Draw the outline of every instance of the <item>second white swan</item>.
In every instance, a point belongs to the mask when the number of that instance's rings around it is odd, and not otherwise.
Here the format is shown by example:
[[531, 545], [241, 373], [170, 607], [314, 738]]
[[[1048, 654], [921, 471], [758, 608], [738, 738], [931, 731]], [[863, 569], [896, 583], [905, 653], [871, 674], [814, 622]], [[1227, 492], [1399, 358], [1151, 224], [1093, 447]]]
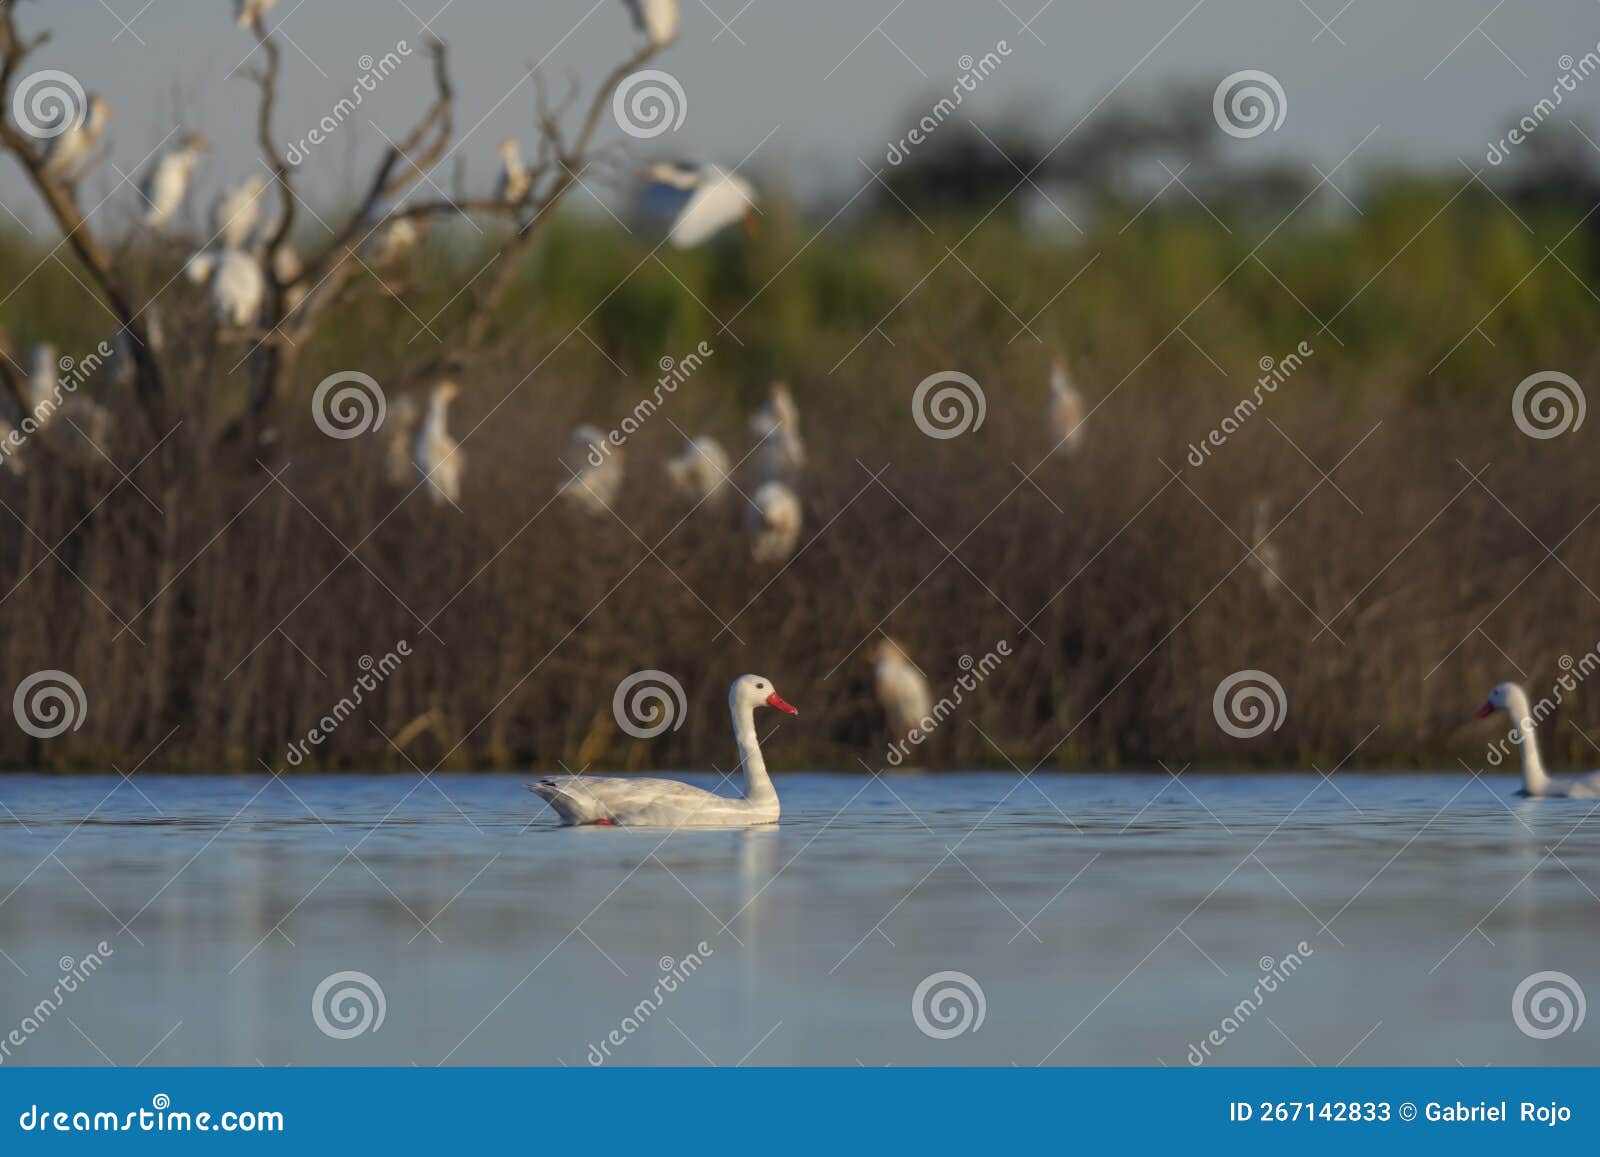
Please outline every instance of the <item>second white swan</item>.
[[1475, 714], [1480, 720], [1501, 709], [1506, 710], [1512, 718], [1523, 761], [1523, 794], [1530, 797], [1600, 798], [1600, 770], [1576, 777], [1552, 777], [1545, 772], [1534, 734], [1534, 722], [1527, 695], [1522, 687], [1514, 683], [1501, 683], [1492, 689], [1486, 701]]

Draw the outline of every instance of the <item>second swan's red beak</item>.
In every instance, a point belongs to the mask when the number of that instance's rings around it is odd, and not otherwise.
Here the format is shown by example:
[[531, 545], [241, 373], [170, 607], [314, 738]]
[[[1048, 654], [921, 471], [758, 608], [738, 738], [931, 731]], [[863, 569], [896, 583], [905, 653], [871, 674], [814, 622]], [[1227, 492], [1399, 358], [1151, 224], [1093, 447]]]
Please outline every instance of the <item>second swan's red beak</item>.
[[1496, 709], [1493, 704], [1489, 702], [1485, 702], [1475, 713], [1475, 718], [1480, 719], [1487, 717], [1493, 713]]
[[787, 702], [778, 694], [778, 693], [773, 692], [766, 699], [766, 705], [777, 709], [791, 715], [798, 715], [797, 709]]

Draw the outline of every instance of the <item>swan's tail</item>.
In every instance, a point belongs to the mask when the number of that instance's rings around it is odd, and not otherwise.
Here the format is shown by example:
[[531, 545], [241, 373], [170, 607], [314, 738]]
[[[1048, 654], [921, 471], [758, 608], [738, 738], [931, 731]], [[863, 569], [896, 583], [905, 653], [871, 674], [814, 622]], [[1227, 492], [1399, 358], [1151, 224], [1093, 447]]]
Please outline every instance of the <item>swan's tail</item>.
[[606, 808], [587, 790], [580, 776], [548, 777], [525, 787], [548, 803], [566, 825], [575, 825], [612, 822]]

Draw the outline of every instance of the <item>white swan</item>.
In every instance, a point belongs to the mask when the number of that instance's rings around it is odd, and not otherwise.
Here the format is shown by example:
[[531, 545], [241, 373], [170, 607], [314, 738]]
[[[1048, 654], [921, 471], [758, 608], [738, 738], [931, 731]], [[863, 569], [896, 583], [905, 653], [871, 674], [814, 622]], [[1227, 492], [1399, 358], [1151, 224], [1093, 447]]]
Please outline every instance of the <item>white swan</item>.
[[146, 207], [142, 220], [147, 228], [159, 228], [167, 224], [180, 207], [189, 184], [192, 173], [201, 153], [207, 150], [208, 144], [204, 136], [198, 132], [187, 134], [181, 146], [163, 154], [148, 172], [140, 188]]
[[501, 144], [498, 151], [501, 162], [501, 170], [496, 181], [495, 199], [506, 204], [519, 204], [527, 195], [531, 186], [531, 180], [520, 154], [519, 143], [514, 139], [506, 139]]
[[728, 703], [745, 780], [744, 797], [727, 797], [673, 780], [578, 776], [550, 777], [527, 787], [550, 804], [565, 824], [666, 827], [732, 827], [776, 823], [780, 813], [779, 799], [766, 770], [754, 724], [754, 711], [762, 705], [794, 715], [799, 713], [779, 695], [768, 678], [747, 674], [736, 679], [729, 688]]
[[794, 553], [801, 531], [803, 519], [802, 506], [796, 493], [781, 481], [768, 481], [759, 486], [751, 497], [751, 506], [747, 512], [747, 528], [752, 536], [752, 558], [759, 564], [770, 565], [784, 562]]
[[715, 165], [699, 165], [677, 162], [659, 162], [645, 168], [639, 206], [648, 215], [669, 220], [669, 241], [676, 248], [690, 248], [704, 242], [727, 226], [743, 220], [748, 232], [755, 233], [755, 190], [746, 180]]
[[903, 738], [931, 714], [933, 706], [932, 694], [927, 681], [898, 644], [885, 636], [870, 656], [874, 664], [876, 695], [886, 714], [889, 732], [897, 740]]
[[447, 503], [458, 505], [461, 495], [461, 478], [464, 466], [464, 454], [447, 428], [448, 408], [451, 401], [459, 395], [460, 388], [454, 381], [446, 380], [435, 385], [430, 398], [429, 407], [416, 438], [413, 464], [429, 486], [430, 496], [437, 506]]
[[[88, 100], [85, 114], [81, 122], [70, 126], [49, 141], [44, 166], [45, 173], [72, 182], [81, 174], [90, 154], [98, 144], [111, 117], [110, 106], [100, 95], [93, 95]], [[70, 108], [65, 115], [71, 116]]]
[[665, 468], [670, 483], [680, 493], [698, 503], [716, 504], [726, 497], [730, 464], [727, 453], [713, 437], [703, 435], [691, 439], [682, 454], [666, 463]]
[[680, 0], [623, 0], [632, 15], [636, 27], [647, 35], [650, 45], [659, 49], [668, 45], [676, 38], [680, 16]]
[[1051, 397], [1046, 412], [1047, 428], [1052, 439], [1052, 454], [1069, 455], [1076, 453], [1083, 444], [1085, 408], [1083, 400], [1072, 381], [1068, 365], [1064, 356], [1058, 356], [1052, 362], [1050, 375]]
[[1476, 718], [1482, 719], [1501, 709], [1506, 710], [1513, 719], [1523, 763], [1523, 794], [1530, 797], [1600, 798], [1600, 771], [1591, 772], [1579, 777], [1552, 777], [1545, 772], [1534, 735], [1534, 720], [1527, 695], [1522, 687], [1514, 683], [1501, 683], [1492, 689], [1487, 700], [1476, 713]]

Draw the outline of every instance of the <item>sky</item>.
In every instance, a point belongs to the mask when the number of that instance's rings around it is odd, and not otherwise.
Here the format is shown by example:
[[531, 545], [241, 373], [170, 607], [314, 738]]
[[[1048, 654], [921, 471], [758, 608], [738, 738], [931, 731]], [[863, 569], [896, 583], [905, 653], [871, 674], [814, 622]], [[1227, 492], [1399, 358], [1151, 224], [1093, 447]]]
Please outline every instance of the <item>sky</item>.
[[[1223, 157], [1245, 161], [1290, 158], [1346, 181], [1392, 163], [1482, 168], [1489, 143], [1554, 89], [1564, 55], [1580, 58], [1600, 42], [1600, 5], [1593, 0], [1407, 0], [1131, 0], [1115, 4], [1056, 0], [685, 0], [679, 41], [653, 62], [683, 90], [681, 125], [650, 140], [631, 140], [607, 117], [603, 131], [639, 158], [667, 155], [708, 159], [792, 188], [810, 201], [843, 201], [885, 165], [888, 146], [957, 83], [964, 59], [995, 52], [1001, 63], [965, 97], [959, 115], [983, 129], [1020, 118], [1053, 143], [1120, 99], [1149, 99], [1180, 82], [1207, 93], [1242, 69], [1269, 73], [1283, 90], [1283, 123], [1259, 135], [1223, 141]], [[402, 61], [306, 161], [304, 192], [315, 205], [350, 197], [388, 138], [401, 137], [428, 99], [431, 81], [421, 41], [431, 32], [451, 44], [457, 99], [457, 144], [432, 181], [487, 190], [500, 140], [516, 136], [531, 146], [535, 69], [558, 94], [574, 79], [589, 89], [640, 42], [620, 0], [280, 0], [268, 21], [283, 37], [285, 82], [274, 134], [288, 148], [353, 91], [366, 58], [395, 52]], [[90, 180], [86, 198], [112, 216], [134, 212], [138, 196], [121, 179], [139, 172], [176, 126], [204, 131], [216, 147], [195, 179], [200, 197], [255, 170], [252, 37], [233, 25], [231, 0], [76, 0], [22, 7], [24, 29], [53, 28], [53, 37], [29, 65], [67, 71], [114, 106], [110, 161]], [[1543, 133], [1600, 139], [1600, 78], [1579, 80]], [[9, 162], [0, 174], [0, 203], [24, 219], [38, 210]]]

